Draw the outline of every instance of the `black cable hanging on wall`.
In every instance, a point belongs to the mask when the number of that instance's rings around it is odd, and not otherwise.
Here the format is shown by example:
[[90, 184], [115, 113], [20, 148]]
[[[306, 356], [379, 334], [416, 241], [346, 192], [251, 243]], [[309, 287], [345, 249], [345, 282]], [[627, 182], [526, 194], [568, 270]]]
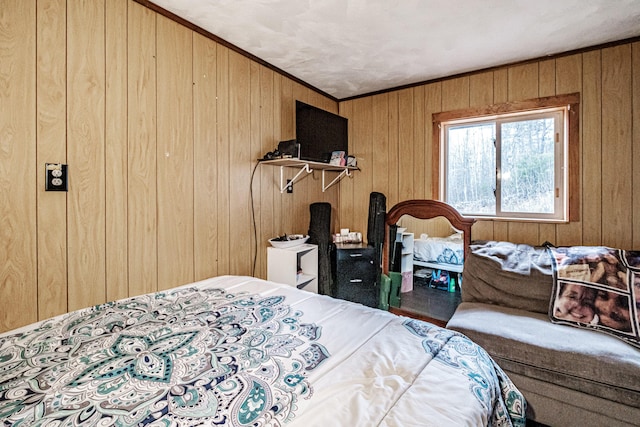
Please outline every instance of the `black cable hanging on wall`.
[[257, 260], [257, 251], [258, 253], [257, 245], [258, 247], [257, 238], [257, 227], [255, 215], [254, 201], [253, 192], [253, 181], [255, 173], [260, 162], [258, 161], [255, 165], [252, 171], [250, 181], [250, 194], [251, 208], [253, 228], [255, 246], [253, 250], [253, 257], [252, 276], [255, 277], [255, 273]]

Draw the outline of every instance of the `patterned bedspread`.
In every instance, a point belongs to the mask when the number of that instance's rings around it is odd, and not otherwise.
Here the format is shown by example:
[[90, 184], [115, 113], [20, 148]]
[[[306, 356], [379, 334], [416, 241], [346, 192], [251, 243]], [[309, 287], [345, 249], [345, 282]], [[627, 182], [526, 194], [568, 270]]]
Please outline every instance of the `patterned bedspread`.
[[464, 246], [462, 236], [457, 233], [447, 237], [431, 237], [416, 239], [414, 241], [414, 258], [419, 261], [458, 265], [462, 265], [464, 260]]
[[230, 276], [214, 278], [160, 293], [141, 296], [72, 312], [25, 328], [0, 335], [0, 419], [5, 425], [22, 426], [197, 426], [325, 426], [435, 426], [524, 425], [525, 400], [487, 353], [462, 335], [422, 322], [395, 316], [390, 313], [297, 290], [291, 287], [248, 277]]

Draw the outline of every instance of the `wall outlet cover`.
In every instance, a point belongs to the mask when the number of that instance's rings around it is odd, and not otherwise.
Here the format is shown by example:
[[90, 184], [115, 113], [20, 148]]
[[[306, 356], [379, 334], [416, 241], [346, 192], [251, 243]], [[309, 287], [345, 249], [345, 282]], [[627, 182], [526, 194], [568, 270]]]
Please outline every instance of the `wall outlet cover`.
[[67, 165], [59, 163], [45, 163], [45, 191], [68, 191], [68, 182]]

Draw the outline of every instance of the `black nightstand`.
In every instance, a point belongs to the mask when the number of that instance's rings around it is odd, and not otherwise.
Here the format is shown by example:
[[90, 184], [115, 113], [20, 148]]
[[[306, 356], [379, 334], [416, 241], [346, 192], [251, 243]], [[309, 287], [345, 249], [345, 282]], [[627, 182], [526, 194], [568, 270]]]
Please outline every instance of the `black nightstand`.
[[378, 267], [376, 265], [376, 261], [375, 248], [361, 244], [336, 244], [336, 251], [334, 268], [332, 269], [334, 273], [334, 281], [336, 288], [336, 297], [342, 299], [363, 304], [364, 305], [377, 308], [379, 296], [379, 286], [377, 282]]

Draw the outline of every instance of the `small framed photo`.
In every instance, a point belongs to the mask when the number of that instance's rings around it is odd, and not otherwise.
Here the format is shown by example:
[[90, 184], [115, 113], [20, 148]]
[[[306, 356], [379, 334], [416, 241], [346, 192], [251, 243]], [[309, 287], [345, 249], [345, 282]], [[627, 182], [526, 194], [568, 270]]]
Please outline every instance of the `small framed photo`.
[[345, 166], [346, 164], [346, 155], [345, 151], [333, 151], [331, 157], [330, 162], [328, 162], [332, 165], [337, 166]]

